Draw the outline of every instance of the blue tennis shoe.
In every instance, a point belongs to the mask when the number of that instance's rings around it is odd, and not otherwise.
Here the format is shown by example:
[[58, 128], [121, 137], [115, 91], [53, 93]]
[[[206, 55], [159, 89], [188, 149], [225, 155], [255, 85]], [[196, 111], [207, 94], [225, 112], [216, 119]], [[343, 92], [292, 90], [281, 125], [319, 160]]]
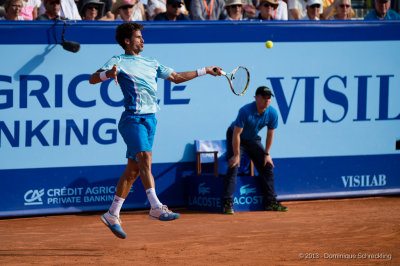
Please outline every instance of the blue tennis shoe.
[[153, 219], [157, 219], [161, 221], [169, 221], [174, 220], [180, 218], [180, 214], [179, 213], [175, 213], [169, 210], [167, 206], [165, 205], [160, 206], [162, 207], [152, 208], [151, 209], [149, 214], [149, 218]]
[[119, 218], [119, 217], [112, 215], [108, 210], [106, 213], [101, 216], [100, 217], [103, 223], [118, 237], [122, 239], [124, 239], [128, 236], [127, 235], [123, 230], [121, 226], [121, 221]]

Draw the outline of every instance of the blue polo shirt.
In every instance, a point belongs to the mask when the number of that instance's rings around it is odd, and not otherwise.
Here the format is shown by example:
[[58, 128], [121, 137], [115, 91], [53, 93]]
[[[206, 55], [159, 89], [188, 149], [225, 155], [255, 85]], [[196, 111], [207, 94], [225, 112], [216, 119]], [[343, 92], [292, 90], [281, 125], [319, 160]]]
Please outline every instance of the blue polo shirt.
[[388, 10], [384, 19], [381, 19], [377, 14], [375, 9], [374, 9], [368, 13], [364, 18], [364, 20], [393, 20], [400, 19], [400, 15], [393, 10], [390, 9]]
[[252, 140], [256, 139], [260, 130], [266, 126], [269, 129], [276, 129], [278, 125], [278, 115], [276, 109], [271, 106], [268, 107], [263, 114], [260, 115], [257, 110], [256, 103], [254, 100], [254, 102], [247, 104], [240, 109], [237, 117], [235, 121], [230, 125], [233, 131], [235, 126], [243, 129], [241, 134], [241, 138], [248, 140]]
[[104, 70], [108, 70], [112, 68], [115, 63], [117, 66], [117, 79], [124, 96], [124, 103], [125, 109], [134, 113], [135, 114], [151, 114], [157, 112], [159, 108], [157, 101], [157, 78], [167, 79], [173, 71], [173, 69], [160, 64], [158, 61], [152, 58], [143, 57], [139, 55], [131, 55], [121, 54], [123, 55], [113, 57], [100, 69]]

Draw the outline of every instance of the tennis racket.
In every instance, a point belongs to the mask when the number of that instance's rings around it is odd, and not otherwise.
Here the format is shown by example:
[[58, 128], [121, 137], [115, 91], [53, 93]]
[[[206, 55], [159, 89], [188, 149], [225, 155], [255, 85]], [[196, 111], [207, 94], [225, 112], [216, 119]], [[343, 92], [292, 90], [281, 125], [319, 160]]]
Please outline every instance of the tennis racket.
[[[250, 74], [246, 67], [240, 66], [239, 66], [229, 73], [227, 73], [223, 71], [220, 73], [226, 77], [228, 81], [232, 91], [235, 95], [239, 96], [243, 95], [246, 91], [248, 87], [250, 79]], [[216, 70], [218, 69], [214, 68], [214, 72], [218, 71]]]

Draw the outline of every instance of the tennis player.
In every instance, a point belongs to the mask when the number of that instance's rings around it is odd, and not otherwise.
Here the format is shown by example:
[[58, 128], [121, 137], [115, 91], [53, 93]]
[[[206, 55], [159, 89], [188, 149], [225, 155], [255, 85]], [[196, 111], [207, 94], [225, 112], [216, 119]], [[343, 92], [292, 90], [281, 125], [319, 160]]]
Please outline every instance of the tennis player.
[[[151, 172], [152, 156], [152, 148], [157, 122], [155, 114], [159, 109], [156, 96], [157, 88], [157, 78], [166, 79], [175, 83], [180, 83], [208, 74], [215, 76], [221, 75], [221, 68], [213, 66], [185, 72], [177, 73], [171, 68], [160, 64], [157, 60], [140, 56], [144, 46], [144, 42], [141, 32], [144, 27], [140, 24], [130, 22], [119, 25], [116, 31], [116, 39], [120, 46], [125, 50], [125, 54], [113, 57], [99, 70], [91, 75], [89, 82], [95, 84], [113, 78], [120, 86], [123, 93], [125, 110], [120, 119], [118, 128], [127, 146], [126, 156], [128, 160], [126, 169], [119, 180], [115, 197], [109, 209], [101, 218], [104, 224], [118, 237], [123, 239], [127, 236], [121, 226], [121, 221], [119, 217], [120, 211], [125, 199], [128, 195], [132, 185], [139, 175], [151, 205], [149, 217], [163, 221], [169, 221], [179, 218], [180, 215], [169, 210], [167, 206], [162, 204], [156, 195], [154, 179]], [[216, 73], [212, 68], [217, 68]]]
[[[233, 196], [236, 186], [236, 180], [240, 161], [241, 153], [246, 152], [254, 164], [262, 181], [264, 201], [264, 206], [266, 211], [288, 211], [288, 208], [282, 205], [277, 201], [274, 189], [273, 161], [269, 153], [273, 140], [274, 132], [278, 124], [278, 115], [276, 110], [271, 105], [271, 96], [275, 96], [268, 87], [262, 86], [257, 88], [255, 95], [255, 101], [245, 105], [239, 111], [237, 118], [229, 127], [227, 131], [227, 145], [228, 171], [224, 179], [223, 212], [227, 214], [234, 214], [233, 205]], [[266, 126], [267, 130], [265, 150], [261, 142], [261, 138], [257, 133]]]

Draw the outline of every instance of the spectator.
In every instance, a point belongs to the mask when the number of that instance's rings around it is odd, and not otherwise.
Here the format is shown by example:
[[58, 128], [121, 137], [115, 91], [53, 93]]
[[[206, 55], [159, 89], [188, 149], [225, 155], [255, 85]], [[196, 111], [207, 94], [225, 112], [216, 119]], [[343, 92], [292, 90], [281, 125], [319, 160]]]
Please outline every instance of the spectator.
[[104, 9], [104, 3], [100, 2], [97, 0], [84, 0], [81, 7], [80, 12], [81, 16], [83, 20], [90, 20], [92, 21], [101, 19], [103, 17]]
[[22, 0], [6, 0], [4, 4], [5, 12], [5, 16], [1, 17], [0, 20], [23, 20], [25, 19], [21, 16], [22, 6], [23, 8]]
[[142, 21], [146, 20], [145, 12], [143, 4], [140, 1], [136, 0], [117, 0], [113, 5], [111, 9], [111, 11], [114, 15], [115, 16], [115, 20], [120, 21]]
[[38, 10], [41, 4], [41, 1], [39, 0], [24, 0], [22, 1], [23, 7], [22, 6], [21, 16], [26, 20], [34, 20], [37, 18], [38, 14]]
[[[74, 0], [64, 0], [60, 1], [60, 8], [58, 14], [59, 17], [62, 18], [72, 20], [81, 20], [77, 6]], [[43, 2], [40, 8], [39, 9], [39, 15], [44, 14], [46, 11], [46, 7], [45, 9], [44, 2], [46, 0], [43, 0]]]
[[191, 13], [190, 13], [192, 20], [225, 20], [228, 16], [226, 11], [225, 8], [225, 4], [224, 0], [191, 0], [191, 8], [190, 6]]
[[[104, 4], [103, 11], [103, 16], [106, 16], [101, 19], [98, 20], [114, 20], [114, 16], [111, 12], [111, 7], [113, 3], [113, 1], [111, 0], [100, 0], [98, 1]], [[79, 0], [77, 4], [78, 10], [80, 10], [81, 12], [83, 4], [87, 1], [85, 0]]]
[[276, 10], [279, 4], [278, 3], [276, 0], [261, 0], [259, 6], [258, 5], [259, 14], [258, 19], [263, 20], [275, 20], [274, 17], [274, 12], [276, 12]]
[[225, 7], [227, 11], [228, 16], [227, 16], [226, 20], [231, 20], [235, 21], [242, 20], [244, 19], [243, 14], [243, 5], [242, 0], [226, 0], [225, 5]]
[[182, 14], [181, 7], [182, 9], [183, 4], [182, 0], [167, 0], [166, 8], [166, 12], [160, 13], [153, 19], [156, 21], [167, 21], [186, 20], [190, 20], [190, 18], [186, 15]]
[[244, 11], [244, 17], [249, 19], [254, 18], [256, 17], [256, 13], [258, 15], [254, 4], [252, 0], [242, 0], [243, 7], [242, 7]]
[[[277, 0], [278, 6], [274, 11], [273, 14], [273, 19], [276, 20], [288, 20], [288, 11], [287, 0]], [[256, 0], [256, 6], [259, 6], [260, 0]], [[259, 17], [259, 12], [257, 9], [257, 16], [255, 17]]]
[[60, 0], [44, 0], [43, 4], [45, 8], [45, 13], [38, 16], [36, 20], [51, 20], [64, 19], [63, 17], [59, 16], [59, 15], [61, 4]]
[[375, 9], [371, 10], [364, 18], [364, 20], [387, 20], [400, 19], [400, 15], [390, 8], [391, 2], [390, 0], [374, 0], [374, 5]]
[[322, 1], [320, 0], [309, 0], [307, 1], [306, 10], [306, 16], [303, 17], [302, 20], [319, 20], [320, 12], [320, 10], [322, 6]]
[[[148, 20], [155, 20], [155, 18], [158, 14], [166, 12], [166, 0], [149, 0], [148, 3], [147, 10], [147, 14]], [[189, 13], [187, 9], [184, 1], [182, 0], [181, 5], [181, 9], [180, 13], [187, 16]]]
[[299, 20], [306, 16], [307, 15], [306, 8], [306, 2], [303, 0], [288, 0], [288, 7], [289, 11], [288, 16], [289, 20]]
[[336, 0], [336, 1], [325, 9], [324, 8], [323, 16], [325, 19], [336, 20], [347, 20], [351, 18], [352, 17], [351, 0]]

